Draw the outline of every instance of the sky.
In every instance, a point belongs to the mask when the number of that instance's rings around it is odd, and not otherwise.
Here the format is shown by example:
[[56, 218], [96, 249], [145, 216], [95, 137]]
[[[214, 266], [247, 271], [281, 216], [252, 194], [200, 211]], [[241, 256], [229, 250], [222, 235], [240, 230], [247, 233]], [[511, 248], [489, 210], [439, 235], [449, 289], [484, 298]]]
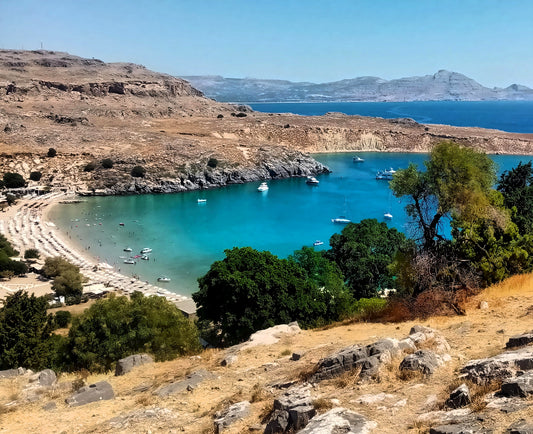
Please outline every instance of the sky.
[[432, 74], [442, 69], [463, 73], [487, 87], [505, 87], [514, 83], [533, 87], [533, 0], [212, 0], [0, 0], [0, 48], [17, 49], [48, 49], [111, 62], [134, 62], [157, 71], [179, 76], [194, 75], [217, 75], [236, 78], [248, 77], [297, 81], [326, 82], [362, 76], [376, 76], [386, 79]]

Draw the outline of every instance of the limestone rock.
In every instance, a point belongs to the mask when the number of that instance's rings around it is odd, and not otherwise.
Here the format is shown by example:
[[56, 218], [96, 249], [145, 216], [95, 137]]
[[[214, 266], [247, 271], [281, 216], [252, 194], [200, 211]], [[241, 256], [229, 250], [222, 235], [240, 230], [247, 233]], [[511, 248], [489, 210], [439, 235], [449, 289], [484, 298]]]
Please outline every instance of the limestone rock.
[[105, 400], [109, 400], [114, 398], [114, 392], [111, 385], [105, 381], [100, 382], [83, 387], [76, 393], [69, 398], [65, 399], [67, 404], [72, 407], [84, 405], [93, 402]]
[[439, 367], [442, 363], [441, 359], [434, 353], [430, 351], [426, 350], [420, 350], [405, 357], [400, 364], [399, 369], [402, 370], [418, 371], [426, 375], [432, 375], [438, 366]]
[[238, 420], [242, 419], [248, 416], [250, 412], [250, 402], [246, 401], [242, 401], [234, 404], [230, 406], [227, 410], [216, 415], [216, 418], [214, 422], [215, 428], [215, 433], [217, 434], [223, 431], [229, 426], [234, 423]]
[[523, 375], [507, 380], [503, 383], [501, 387], [500, 394], [507, 397], [517, 396], [525, 398], [533, 394], [533, 370]]
[[446, 401], [446, 405], [451, 408], [456, 409], [468, 405], [471, 401], [471, 397], [470, 392], [468, 387], [463, 383], [457, 388], [451, 392], [450, 397]]
[[431, 434], [487, 434], [492, 433], [492, 430], [487, 430], [483, 429], [479, 423], [473, 422], [467, 422], [460, 424], [452, 424], [436, 426], [431, 428], [429, 432]]
[[237, 355], [233, 354], [229, 354], [224, 357], [224, 358], [220, 363], [221, 366], [229, 366], [236, 362], [238, 358]]
[[55, 372], [50, 369], [46, 369], [36, 373], [32, 375], [29, 379], [29, 383], [36, 383], [41, 386], [50, 386], [54, 384], [57, 380], [57, 376], [56, 376]]
[[489, 358], [473, 360], [467, 363], [460, 371], [462, 374], [466, 374], [466, 378], [478, 384], [485, 384], [496, 379], [504, 379], [513, 377], [516, 372], [520, 370], [528, 370], [533, 369], [533, 347], [526, 347], [518, 350], [510, 351], [505, 352]]
[[485, 310], [489, 308], [489, 306], [487, 302], [485, 301], [480, 301], [479, 306], [478, 306], [480, 310]]
[[510, 434], [533, 434], [533, 422], [529, 420], [529, 422], [524, 419], [523, 419], [514, 423], [509, 427], [507, 432]]
[[269, 421], [265, 430], [265, 434], [271, 434], [283, 432], [290, 430], [298, 430], [304, 427], [307, 423], [316, 413], [312, 403], [309, 386], [300, 386], [288, 390], [279, 397], [274, 400], [274, 411]]
[[182, 392], [189, 389], [190, 390], [194, 389], [199, 384], [206, 379], [210, 379], [216, 377], [211, 373], [204, 369], [200, 369], [190, 374], [183, 380], [175, 382], [165, 386], [162, 386], [153, 393], [161, 397], [167, 397], [167, 396]]
[[19, 368], [0, 371], [0, 378], [10, 378], [18, 376], [26, 375], [27, 374], [31, 374], [32, 372], [31, 370], [27, 370], [24, 368], [19, 367]]
[[307, 426], [303, 430], [299, 431], [299, 434], [327, 434], [350, 433], [368, 433], [378, 425], [374, 422], [368, 420], [359, 414], [347, 409], [340, 407], [334, 408], [323, 414], [312, 418]]
[[516, 335], [510, 338], [506, 344], [506, 348], [513, 348], [527, 345], [533, 342], [533, 332], [529, 332], [531, 333], [520, 334], [522, 335]]
[[241, 349], [253, 347], [259, 345], [271, 345], [278, 342], [280, 338], [283, 334], [287, 334], [291, 335], [300, 333], [301, 330], [297, 322], [291, 322], [293, 323], [279, 325], [263, 330], [258, 331], [251, 335], [248, 341], [242, 345]]
[[139, 366], [148, 363], [153, 363], [153, 359], [150, 355], [146, 354], [135, 354], [119, 360], [117, 363], [115, 371], [115, 376], [119, 376], [124, 375], [132, 370], [135, 366]]

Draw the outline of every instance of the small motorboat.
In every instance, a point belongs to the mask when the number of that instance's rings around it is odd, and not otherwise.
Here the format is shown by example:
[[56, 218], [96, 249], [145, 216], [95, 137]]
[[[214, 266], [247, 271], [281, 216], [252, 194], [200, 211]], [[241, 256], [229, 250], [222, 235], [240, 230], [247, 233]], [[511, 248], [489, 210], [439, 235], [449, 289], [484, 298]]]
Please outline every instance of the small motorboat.
[[383, 218], [387, 220], [391, 220], [393, 219], [393, 215], [389, 212], [385, 213], [384, 214]]
[[306, 184], [315, 186], [319, 184], [319, 182], [316, 178], [312, 176], [308, 176], [306, 180]]
[[150, 248], [144, 248], [139, 252], [142, 254], [144, 254], [152, 252], [152, 249]]
[[199, 199], [197, 199], [197, 203], [199, 204], [203, 204], [207, 202], [207, 199], [203, 198]]
[[361, 158], [358, 156], [354, 156], [353, 158], [353, 162], [356, 163], [361, 163], [365, 161], [365, 160]]
[[126, 264], [136, 264], [136, 262], [133, 258], [130, 258], [126, 259], [123, 261], [125, 265]]
[[119, 226], [124, 226], [125, 225], [122, 221], [121, 223], [120, 221]]
[[393, 179], [393, 175], [397, 172], [393, 169], [391, 168], [387, 170], [380, 170], [376, 175], [376, 179], [379, 180], [391, 180]]
[[316, 240], [313, 244], [313, 246], [319, 246], [324, 244], [324, 242], [319, 240]]
[[128, 247], [127, 247], [123, 249], [123, 251], [128, 252], [132, 252], [132, 248]]
[[161, 276], [157, 278], [157, 281], [160, 282], [168, 282], [172, 280], [169, 277], [165, 276]]
[[149, 256], [148, 255], [144, 255], [144, 254], [140, 256], [140, 259], [145, 260], [149, 260]]
[[264, 192], [269, 190], [268, 184], [266, 182], [262, 182], [258, 188], [256, 189], [260, 192]]
[[332, 223], [337, 224], [346, 224], [351, 223], [351, 220], [350, 220], [343, 216], [339, 216], [341, 217], [331, 219]]

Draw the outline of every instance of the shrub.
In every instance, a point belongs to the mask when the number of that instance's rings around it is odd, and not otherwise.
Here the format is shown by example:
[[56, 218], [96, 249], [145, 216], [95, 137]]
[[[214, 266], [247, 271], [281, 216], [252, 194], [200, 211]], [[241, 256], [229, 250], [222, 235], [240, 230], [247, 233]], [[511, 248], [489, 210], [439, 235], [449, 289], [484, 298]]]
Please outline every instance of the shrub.
[[10, 205], [15, 204], [17, 197], [15, 195], [11, 194], [7, 194], [6, 196], [6, 200], [9, 206]]
[[146, 172], [146, 169], [139, 165], [134, 167], [133, 168], [131, 171], [131, 176], [134, 177], [144, 177]]
[[93, 162], [88, 162], [84, 167], [84, 172], [90, 172], [94, 170], [95, 170], [96, 166], [97, 165]]
[[47, 151], [47, 156], [51, 158], [55, 157], [57, 155], [57, 151], [53, 148], [49, 148], [48, 153]]
[[31, 248], [29, 249], [27, 249], [24, 254], [24, 259], [38, 259], [40, 256], [39, 252], [37, 249]]
[[113, 296], [104, 300], [99, 300], [74, 321], [69, 333], [67, 349], [70, 359], [70, 368], [76, 370], [85, 368], [91, 371], [104, 372], [110, 370], [117, 360], [140, 351], [152, 353], [158, 361], [169, 360], [177, 356], [197, 352], [200, 348], [197, 330], [194, 324], [189, 320], [169, 301], [161, 297], [147, 297], [136, 291], [130, 298]]
[[30, 174], [29, 179], [33, 181], [39, 181], [41, 179], [42, 175], [42, 173], [38, 171], [32, 171]]
[[65, 328], [68, 326], [72, 319], [72, 314], [68, 311], [57, 311], [54, 318], [55, 323], [58, 328]]
[[3, 175], [3, 181], [6, 188], [18, 188], [25, 187], [26, 183], [22, 175], [15, 173], [8, 172]]
[[212, 168], [216, 168], [218, 164], [218, 160], [215, 158], [209, 158], [208, 163], [207, 161], [207, 166]]
[[101, 163], [103, 168], [108, 169], [112, 168], [114, 164], [112, 160], [109, 158], [107, 158], [101, 161]]

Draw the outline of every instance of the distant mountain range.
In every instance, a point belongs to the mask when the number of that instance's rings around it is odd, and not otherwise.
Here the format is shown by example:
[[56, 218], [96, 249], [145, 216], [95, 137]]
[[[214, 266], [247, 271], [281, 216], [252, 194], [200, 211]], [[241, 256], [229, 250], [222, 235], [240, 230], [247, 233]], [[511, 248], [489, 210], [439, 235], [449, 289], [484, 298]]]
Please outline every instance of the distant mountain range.
[[248, 78], [240, 79], [217, 76], [188, 76], [182, 77], [207, 96], [221, 102], [373, 102], [432, 101], [449, 100], [458, 101], [505, 100], [533, 100], [533, 89], [517, 84], [504, 88], [487, 88], [461, 73], [440, 70], [436, 74], [388, 80], [369, 76], [324, 83], [297, 82]]

